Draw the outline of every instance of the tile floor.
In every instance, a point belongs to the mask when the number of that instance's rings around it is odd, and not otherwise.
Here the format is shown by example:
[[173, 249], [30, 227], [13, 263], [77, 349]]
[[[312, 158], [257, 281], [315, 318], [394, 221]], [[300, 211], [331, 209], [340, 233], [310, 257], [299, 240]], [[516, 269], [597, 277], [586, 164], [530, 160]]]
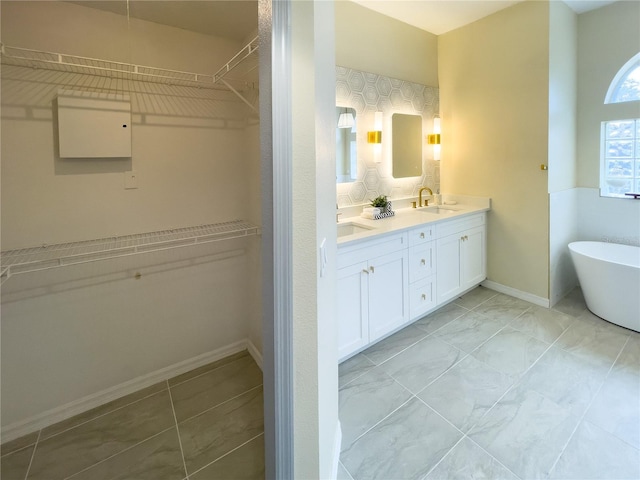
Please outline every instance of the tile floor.
[[257, 479], [264, 478], [264, 462], [262, 373], [251, 356], [244, 351], [117, 400], [1, 446], [1, 480], [54, 480], [58, 479], [89, 480], [172, 480]]
[[[586, 311], [579, 289], [550, 310], [480, 287], [340, 365], [340, 415], [344, 442], [339, 469], [339, 479], [453, 479], [473, 478], [504, 479], [640, 479], [640, 334], [604, 322]], [[250, 355], [243, 352], [148, 388], [1, 446], [1, 476], [3, 480], [67, 479], [204, 480], [264, 477], [262, 374]]]
[[340, 369], [340, 417], [343, 435], [339, 479], [535, 479], [640, 479], [640, 334], [603, 321], [588, 311], [578, 288], [551, 310], [480, 287], [341, 364]]

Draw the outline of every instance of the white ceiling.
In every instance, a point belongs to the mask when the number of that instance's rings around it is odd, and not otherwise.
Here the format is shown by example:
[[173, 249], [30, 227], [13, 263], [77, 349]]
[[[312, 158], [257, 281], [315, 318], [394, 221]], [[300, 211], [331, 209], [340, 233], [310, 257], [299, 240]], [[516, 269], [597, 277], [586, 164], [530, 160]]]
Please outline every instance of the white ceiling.
[[[437, 35], [442, 34], [473, 22], [524, 0], [352, 0], [365, 7]], [[564, 0], [567, 5], [579, 14], [612, 3], [617, 0]]]
[[[257, 0], [129, 0], [128, 6], [131, 17], [193, 31], [243, 41], [257, 29]], [[370, 9], [432, 33], [438, 35], [460, 27], [524, 0], [352, 0]], [[70, 2], [77, 4], [125, 15], [127, 14], [127, 0], [79, 0]], [[614, 2], [616, 0], [564, 0], [576, 13], [582, 13]]]

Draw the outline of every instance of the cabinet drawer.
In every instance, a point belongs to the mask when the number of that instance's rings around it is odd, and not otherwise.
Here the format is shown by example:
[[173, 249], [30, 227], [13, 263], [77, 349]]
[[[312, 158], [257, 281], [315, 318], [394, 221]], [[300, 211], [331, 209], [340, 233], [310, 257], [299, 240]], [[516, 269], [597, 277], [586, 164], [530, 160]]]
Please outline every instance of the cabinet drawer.
[[420, 280], [431, 275], [435, 272], [435, 259], [434, 242], [429, 242], [429, 243], [412, 247], [409, 250], [409, 279], [410, 283]]
[[438, 225], [438, 238], [442, 238], [474, 227], [480, 226], [485, 224], [485, 213], [471, 216], [461, 219], [444, 222]]
[[435, 229], [433, 225], [427, 225], [420, 227], [416, 228], [409, 231], [409, 247], [422, 244], [432, 241], [435, 237]]
[[435, 276], [430, 276], [411, 285], [409, 290], [410, 316], [412, 320], [418, 318], [436, 306]]
[[392, 235], [373, 238], [354, 245], [348, 245], [344, 247], [338, 247], [337, 268], [341, 268], [374, 258], [383, 255], [401, 250], [407, 247], [406, 233]]

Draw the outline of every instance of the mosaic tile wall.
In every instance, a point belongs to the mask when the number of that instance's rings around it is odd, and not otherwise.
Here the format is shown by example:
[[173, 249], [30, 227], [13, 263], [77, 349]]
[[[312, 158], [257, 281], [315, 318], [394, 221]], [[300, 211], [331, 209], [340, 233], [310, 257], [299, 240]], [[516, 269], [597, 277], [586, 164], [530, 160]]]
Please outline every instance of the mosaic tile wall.
[[[363, 204], [380, 195], [387, 195], [391, 200], [396, 199], [417, 196], [420, 186], [429, 186], [435, 193], [440, 188], [440, 173], [439, 162], [433, 160], [433, 150], [426, 142], [426, 135], [432, 132], [434, 115], [439, 112], [439, 90], [436, 88], [348, 68], [336, 66], [336, 98], [338, 106], [350, 107], [356, 110], [357, 146], [357, 171], [356, 182], [337, 184], [337, 201], [339, 207]], [[395, 113], [422, 115], [423, 125], [423, 176], [396, 179], [392, 177], [391, 146], [384, 138], [391, 133], [391, 116]], [[373, 129], [375, 111], [383, 111], [382, 160], [379, 164], [374, 161], [373, 147], [366, 142], [367, 131]]]

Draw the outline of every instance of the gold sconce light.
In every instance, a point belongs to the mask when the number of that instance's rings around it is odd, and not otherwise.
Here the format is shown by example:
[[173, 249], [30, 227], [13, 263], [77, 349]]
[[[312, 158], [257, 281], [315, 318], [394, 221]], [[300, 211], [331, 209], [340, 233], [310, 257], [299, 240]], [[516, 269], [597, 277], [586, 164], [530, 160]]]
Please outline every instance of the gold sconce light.
[[368, 143], [379, 144], [381, 143], [382, 133], [382, 112], [377, 111], [379, 112], [375, 112], [374, 121], [374, 131], [367, 131], [367, 139]]
[[374, 159], [375, 163], [381, 163], [382, 145], [382, 130], [383, 116], [382, 112], [378, 111], [379, 112], [375, 112], [374, 119], [374, 131], [367, 131], [367, 143], [373, 144], [374, 152]]
[[367, 134], [367, 139], [368, 143], [377, 144], [381, 144], [381, 140], [382, 132], [378, 130], [376, 131], [368, 131]]
[[440, 119], [439, 115], [435, 115], [434, 118], [433, 133], [427, 135], [427, 142], [429, 145], [433, 145], [434, 160], [440, 160], [441, 136], [441, 126]]

